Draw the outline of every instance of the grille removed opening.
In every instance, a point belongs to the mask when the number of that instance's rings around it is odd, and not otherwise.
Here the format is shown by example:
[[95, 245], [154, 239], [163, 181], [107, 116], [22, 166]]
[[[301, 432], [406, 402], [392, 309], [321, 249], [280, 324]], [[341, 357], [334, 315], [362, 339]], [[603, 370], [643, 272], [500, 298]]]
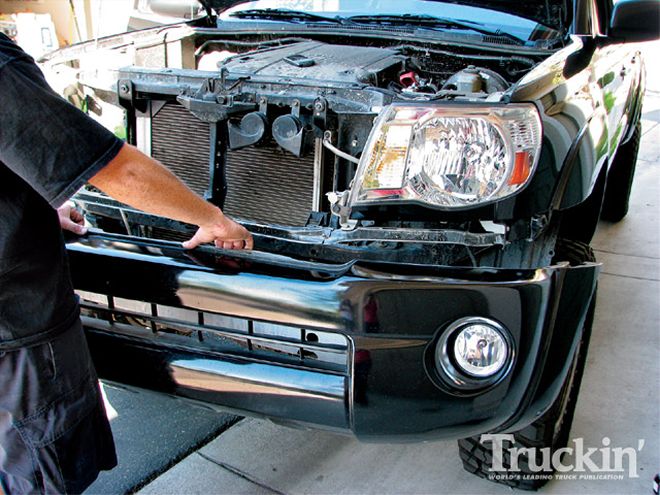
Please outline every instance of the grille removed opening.
[[[314, 195], [314, 153], [299, 158], [283, 150], [273, 143], [257, 147], [249, 147], [234, 151], [228, 150], [224, 159], [226, 181], [228, 189], [223, 211], [230, 216], [258, 222], [294, 226], [304, 226], [313, 207]], [[210, 167], [210, 125], [198, 119], [178, 103], [168, 101], [152, 119], [151, 132], [151, 144], [152, 156], [164, 164], [196, 193], [202, 195], [208, 191], [211, 178]]]

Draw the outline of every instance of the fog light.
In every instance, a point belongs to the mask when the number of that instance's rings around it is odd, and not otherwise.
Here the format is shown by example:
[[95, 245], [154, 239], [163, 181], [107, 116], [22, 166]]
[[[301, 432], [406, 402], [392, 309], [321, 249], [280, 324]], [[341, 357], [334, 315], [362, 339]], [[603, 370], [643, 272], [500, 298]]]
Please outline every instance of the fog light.
[[455, 387], [466, 390], [479, 390], [498, 382], [509, 372], [512, 367], [515, 355], [513, 341], [509, 332], [499, 323], [491, 319], [480, 317], [466, 317], [458, 320], [449, 325], [440, 336], [435, 346], [435, 364], [441, 378]]
[[506, 363], [509, 353], [508, 346], [502, 334], [491, 325], [483, 324], [470, 324], [462, 329], [456, 337], [453, 347], [454, 358], [460, 369], [470, 375], [479, 378], [489, 377], [500, 371]]

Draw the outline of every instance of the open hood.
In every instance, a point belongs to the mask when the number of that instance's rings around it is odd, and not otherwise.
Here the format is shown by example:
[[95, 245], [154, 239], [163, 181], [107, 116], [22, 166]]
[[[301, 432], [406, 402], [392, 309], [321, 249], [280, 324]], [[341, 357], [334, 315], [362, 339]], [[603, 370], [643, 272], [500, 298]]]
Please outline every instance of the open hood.
[[[535, 21], [546, 26], [562, 31], [566, 29], [570, 22], [572, 15], [572, 9], [570, 0], [441, 0], [446, 3], [452, 3], [484, 8], [512, 14]], [[426, 0], [429, 1], [440, 1], [438, 0]]]
[[248, 3], [249, 0], [198, 0], [208, 12], [213, 11], [218, 14], [234, 6], [244, 3]]
[[[558, 30], [563, 30], [568, 26], [571, 15], [570, 0], [528, 0], [524, 1], [518, 0], [441, 0], [447, 3], [453, 3], [490, 9], [513, 14], [522, 17], [534, 20], [540, 23]], [[210, 14], [213, 10], [218, 14], [234, 6], [247, 2], [247, 0], [198, 0]], [[426, 0], [430, 1], [440, 1], [438, 0]]]

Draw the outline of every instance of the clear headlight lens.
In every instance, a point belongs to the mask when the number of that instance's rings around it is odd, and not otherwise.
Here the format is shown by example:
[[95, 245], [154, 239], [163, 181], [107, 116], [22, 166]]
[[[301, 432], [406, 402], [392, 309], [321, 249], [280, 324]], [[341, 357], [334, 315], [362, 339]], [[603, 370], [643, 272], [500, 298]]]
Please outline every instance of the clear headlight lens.
[[527, 183], [535, 168], [541, 145], [541, 125], [539, 116], [534, 106], [525, 104], [509, 104], [489, 107], [453, 106], [390, 106], [385, 109], [373, 129], [360, 162], [350, 201], [352, 205], [397, 202], [415, 202], [438, 207], [468, 207], [498, 200], [516, 193]]

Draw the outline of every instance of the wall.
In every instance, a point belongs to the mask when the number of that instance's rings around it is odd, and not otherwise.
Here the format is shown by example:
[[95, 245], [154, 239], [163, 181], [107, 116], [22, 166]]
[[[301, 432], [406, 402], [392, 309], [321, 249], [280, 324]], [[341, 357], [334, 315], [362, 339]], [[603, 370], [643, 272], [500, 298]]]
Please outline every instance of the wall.
[[[5, 14], [9, 14], [21, 12], [30, 12], [42, 14], [49, 13], [55, 25], [60, 45], [69, 44], [79, 41], [75, 27], [74, 16], [68, 0], [23, 0], [19, 1], [15, 0], [0, 0], [0, 13]], [[83, 3], [80, 0], [74, 3]], [[86, 32], [81, 34], [85, 35]], [[84, 18], [82, 23], [84, 24]]]
[[[70, 2], [66, 0], [0, 0], [0, 14], [9, 14], [21, 12], [46, 13], [50, 14], [55, 25], [60, 45], [64, 45], [86, 40], [98, 36], [103, 36], [125, 31], [135, 0], [74, 0]], [[76, 17], [78, 22], [76, 27]]]

